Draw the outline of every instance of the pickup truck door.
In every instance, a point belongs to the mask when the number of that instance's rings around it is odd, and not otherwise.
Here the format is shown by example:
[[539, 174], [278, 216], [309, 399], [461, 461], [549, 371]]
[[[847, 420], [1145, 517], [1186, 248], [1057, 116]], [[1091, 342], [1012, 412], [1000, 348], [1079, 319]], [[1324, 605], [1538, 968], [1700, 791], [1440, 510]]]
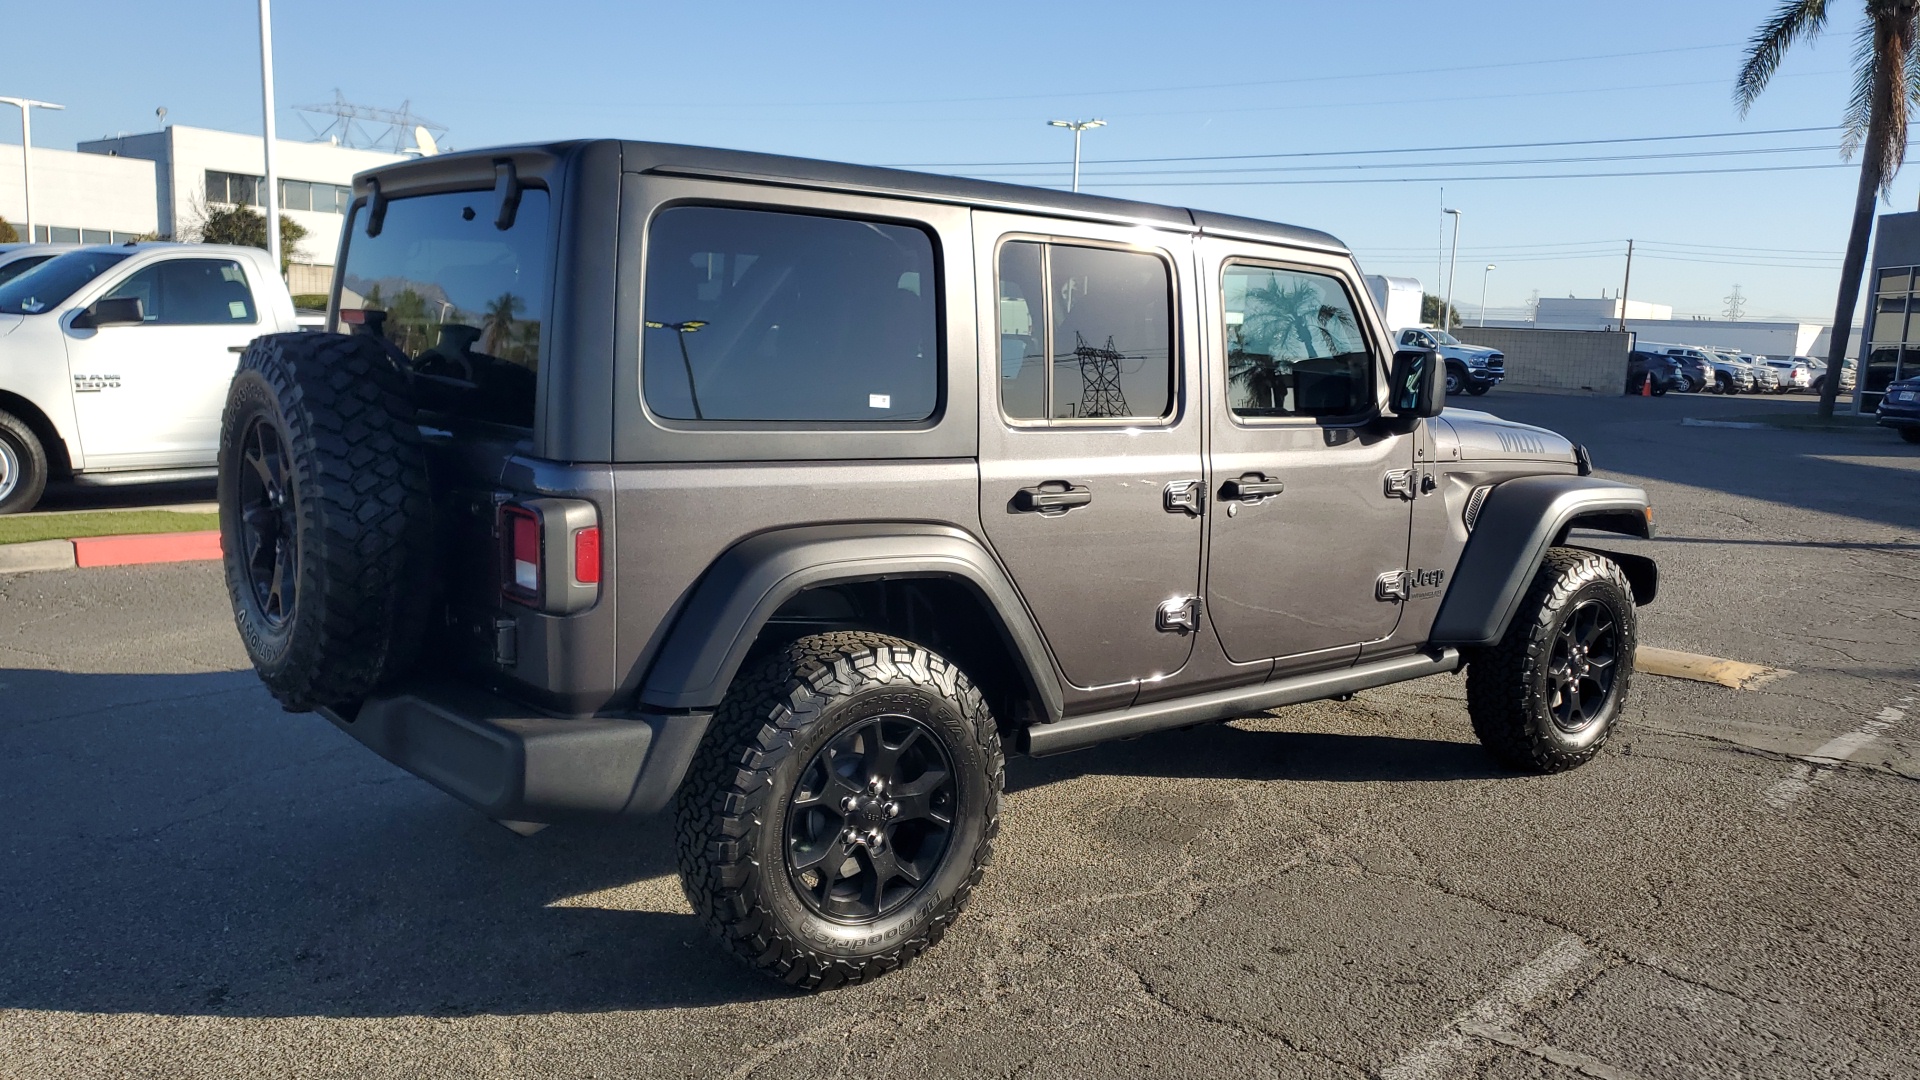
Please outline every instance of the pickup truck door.
[[1277, 658], [1276, 672], [1337, 665], [1357, 658], [1361, 645], [1391, 636], [1401, 615], [1397, 595], [1407, 563], [1416, 476], [1414, 434], [1379, 423], [1391, 340], [1358, 298], [1365, 294], [1346, 257], [1205, 237], [1198, 244], [1206, 280], [1210, 415], [1207, 610], [1228, 657], [1240, 663]]
[[80, 441], [89, 469], [176, 466], [198, 467], [215, 465], [219, 428], [226, 392], [241, 352], [262, 331], [260, 311], [243, 265], [232, 259], [194, 257], [149, 262], [129, 270], [94, 299], [132, 297], [141, 300], [146, 321], [140, 325], [76, 328], [71, 324], [79, 309], [62, 317]]

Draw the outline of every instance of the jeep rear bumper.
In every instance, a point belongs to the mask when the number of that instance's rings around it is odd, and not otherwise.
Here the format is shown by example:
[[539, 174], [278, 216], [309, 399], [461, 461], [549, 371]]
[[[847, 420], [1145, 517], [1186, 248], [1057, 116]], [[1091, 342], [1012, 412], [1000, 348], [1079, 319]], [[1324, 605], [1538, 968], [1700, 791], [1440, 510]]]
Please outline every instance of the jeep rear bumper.
[[678, 787], [711, 717], [711, 712], [645, 712], [622, 716], [559, 718], [542, 715], [499, 696], [464, 685], [436, 682], [416, 684], [368, 699], [355, 710], [320, 709], [322, 715], [380, 755], [497, 820], [542, 823], [568, 819], [648, 815], [664, 808]]

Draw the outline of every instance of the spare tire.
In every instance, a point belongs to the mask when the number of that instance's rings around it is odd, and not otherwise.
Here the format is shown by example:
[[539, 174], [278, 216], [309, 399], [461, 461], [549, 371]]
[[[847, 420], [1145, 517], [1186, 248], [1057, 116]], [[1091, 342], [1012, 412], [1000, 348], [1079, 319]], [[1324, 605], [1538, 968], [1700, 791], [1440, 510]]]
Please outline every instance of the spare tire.
[[417, 655], [432, 607], [430, 498], [426, 465], [405, 378], [380, 341], [372, 337], [290, 332], [259, 337], [247, 348], [229, 389], [220, 435], [218, 492], [225, 575], [237, 627], [256, 671], [279, 702], [291, 712], [354, 704], [407, 670]]

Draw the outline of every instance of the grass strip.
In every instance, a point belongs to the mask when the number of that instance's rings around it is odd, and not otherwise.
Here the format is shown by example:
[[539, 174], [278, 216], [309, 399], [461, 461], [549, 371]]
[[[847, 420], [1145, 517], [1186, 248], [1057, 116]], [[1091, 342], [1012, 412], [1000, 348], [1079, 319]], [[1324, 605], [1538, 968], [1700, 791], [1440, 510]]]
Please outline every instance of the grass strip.
[[203, 531], [218, 529], [218, 513], [187, 513], [161, 510], [141, 511], [120, 511], [58, 513], [0, 518], [0, 544], [83, 537]]

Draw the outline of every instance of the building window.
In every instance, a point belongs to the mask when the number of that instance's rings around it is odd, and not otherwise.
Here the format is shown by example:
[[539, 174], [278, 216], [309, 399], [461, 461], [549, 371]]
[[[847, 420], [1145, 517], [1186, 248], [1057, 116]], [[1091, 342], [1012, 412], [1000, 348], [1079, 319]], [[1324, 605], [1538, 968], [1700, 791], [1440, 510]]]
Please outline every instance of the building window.
[[[280, 179], [280, 209], [344, 214], [351, 200], [351, 190], [341, 185], [303, 180]], [[205, 175], [205, 199], [210, 204], [249, 205], [259, 207], [264, 205], [264, 177], [208, 170]]]
[[1914, 267], [1881, 268], [1877, 273], [1866, 355], [1859, 376], [1860, 409], [1865, 412], [1875, 409], [1888, 384], [1920, 373], [1920, 299], [1912, 293], [1920, 268]]

